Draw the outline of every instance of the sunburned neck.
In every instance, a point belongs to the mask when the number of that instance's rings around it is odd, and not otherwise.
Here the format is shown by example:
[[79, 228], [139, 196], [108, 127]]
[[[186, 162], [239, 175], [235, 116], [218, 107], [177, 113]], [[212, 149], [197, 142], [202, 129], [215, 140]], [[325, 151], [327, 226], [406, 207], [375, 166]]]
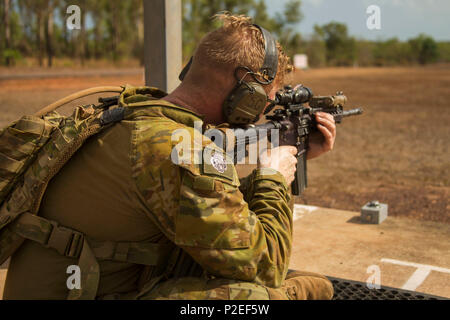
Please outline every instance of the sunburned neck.
[[210, 124], [217, 125], [223, 122], [222, 107], [222, 102], [223, 100], [222, 95], [218, 96], [210, 92], [205, 92], [196, 88], [181, 85], [171, 93], [162, 99], [190, 110], [204, 117], [205, 124]]

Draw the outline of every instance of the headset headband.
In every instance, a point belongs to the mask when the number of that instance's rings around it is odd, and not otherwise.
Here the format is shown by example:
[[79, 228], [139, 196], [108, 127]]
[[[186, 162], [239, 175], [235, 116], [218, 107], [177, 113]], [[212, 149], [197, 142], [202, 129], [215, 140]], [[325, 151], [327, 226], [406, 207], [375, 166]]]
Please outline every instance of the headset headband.
[[264, 40], [265, 50], [265, 56], [263, 64], [260, 70], [261, 73], [268, 76], [268, 80], [271, 82], [274, 80], [277, 72], [278, 62], [278, 51], [275, 40], [271, 34], [271, 33], [262, 27], [256, 24], [253, 25], [258, 28], [261, 32], [263, 36]]

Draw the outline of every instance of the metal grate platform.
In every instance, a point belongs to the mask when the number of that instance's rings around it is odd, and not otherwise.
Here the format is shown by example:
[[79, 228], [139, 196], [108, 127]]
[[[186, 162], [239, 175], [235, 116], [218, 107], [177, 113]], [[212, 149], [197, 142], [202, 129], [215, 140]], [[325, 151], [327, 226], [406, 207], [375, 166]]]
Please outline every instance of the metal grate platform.
[[418, 292], [383, 286], [379, 289], [369, 289], [365, 283], [361, 282], [343, 279], [331, 277], [327, 277], [333, 284], [335, 293], [334, 294], [333, 300], [449, 300], [448, 298], [430, 295]]

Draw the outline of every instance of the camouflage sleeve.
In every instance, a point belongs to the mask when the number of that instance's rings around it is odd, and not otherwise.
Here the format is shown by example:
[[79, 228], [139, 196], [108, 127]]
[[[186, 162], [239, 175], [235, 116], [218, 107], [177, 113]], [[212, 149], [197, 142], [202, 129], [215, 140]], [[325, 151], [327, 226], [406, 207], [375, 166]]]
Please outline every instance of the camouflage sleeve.
[[249, 200], [246, 196], [248, 193], [249, 188], [252, 182], [252, 180], [251, 182], [253, 176], [254, 175], [250, 174], [248, 176], [240, 178], [239, 180], [240, 184], [239, 188], [240, 192], [244, 195], [244, 199], [247, 203]]
[[292, 234], [292, 213], [288, 206], [289, 198], [288, 188], [283, 176], [275, 170], [267, 169], [257, 169], [247, 178], [249, 183], [246, 192], [248, 203], [244, 201], [244, 197], [235, 181], [236, 173], [233, 165], [228, 165], [233, 173], [233, 179], [227, 179], [216, 172], [214, 175], [204, 174], [196, 176], [184, 169], [180, 194], [180, 210], [176, 219], [175, 243], [179, 245], [197, 261], [207, 271], [216, 276], [254, 282], [264, 285], [274, 287], [280, 286], [287, 272], [291, 250]]
[[280, 286], [288, 270], [292, 238], [292, 213], [288, 205], [290, 196], [283, 176], [278, 171], [257, 169], [250, 175], [246, 192], [246, 200], [239, 189], [240, 184], [234, 165], [223, 161], [225, 154], [221, 157], [214, 152], [199, 164], [175, 164], [171, 159], [175, 142], [171, 142], [172, 130], [169, 122], [151, 122], [142, 121], [137, 123], [133, 138], [135, 142], [131, 159], [134, 180], [137, 188], [140, 203], [145, 204], [148, 216], [168, 239], [185, 250], [194, 260], [214, 276], [255, 282], [262, 285], [274, 287]]

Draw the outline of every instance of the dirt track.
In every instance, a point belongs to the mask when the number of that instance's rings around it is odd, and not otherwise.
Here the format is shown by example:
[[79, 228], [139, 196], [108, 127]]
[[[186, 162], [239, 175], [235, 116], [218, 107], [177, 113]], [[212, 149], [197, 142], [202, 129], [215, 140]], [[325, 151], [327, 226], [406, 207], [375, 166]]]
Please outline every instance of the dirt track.
[[[450, 66], [435, 66], [423, 68], [401, 68], [327, 69], [303, 71], [295, 76], [293, 83], [301, 83], [312, 88], [315, 94], [333, 94], [340, 89], [349, 97], [348, 107], [364, 107], [364, 116], [347, 119], [339, 126], [335, 148], [331, 153], [308, 163], [309, 187], [296, 202], [318, 206], [357, 211], [367, 202], [375, 199], [389, 204], [389, 215], [405, 216], [419, 219], [450, 223], [450, 151], [448, 139], [450, 135], [448, 104], [450, 100]], [[0, 80], [0, 126], [4, 126], [24, 114], [35, 112], [45, 105], [78, 90], [101, 85], [144, 84], [143, 78], [140, 74], [108, 77], [79, 77], [14, 80]], [[96, 97], [77, 102], [81, 103], [96, 102]], [[65, 110], [71, 110], [69, 105]]]

